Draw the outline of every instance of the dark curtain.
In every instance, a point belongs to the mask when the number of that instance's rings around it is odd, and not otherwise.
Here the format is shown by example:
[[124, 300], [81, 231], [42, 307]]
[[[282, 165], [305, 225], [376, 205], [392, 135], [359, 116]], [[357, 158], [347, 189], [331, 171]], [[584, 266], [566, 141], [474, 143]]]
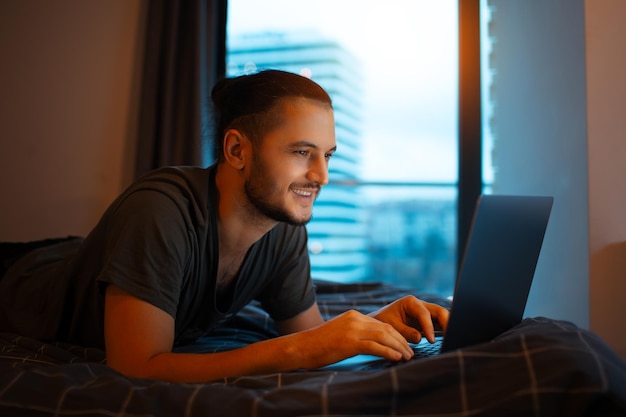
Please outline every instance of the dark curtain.
[[215, 81], [225, 75], [226, 0], [149, 0], [148, 5], [139, 119], [135, 176], [139, 176], [155, 168], [172, 165], [202, 165], [206, 158], [211, 158], [212, 127], [210, 121], [210, 90]]

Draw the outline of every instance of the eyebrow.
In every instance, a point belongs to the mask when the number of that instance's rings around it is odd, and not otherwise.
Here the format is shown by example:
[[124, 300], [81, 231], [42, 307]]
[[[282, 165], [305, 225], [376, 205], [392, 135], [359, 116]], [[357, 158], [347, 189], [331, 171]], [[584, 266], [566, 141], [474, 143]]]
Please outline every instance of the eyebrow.
[[[307, 147], [316, 149], [320, 148], [315, 144], [311, 142], [307, 141], [299, 141], [289, 145], [290, 148]], [[334, 152], [338, 149], [336, 145], [335, 146], [327, 151], [328, 152]]]

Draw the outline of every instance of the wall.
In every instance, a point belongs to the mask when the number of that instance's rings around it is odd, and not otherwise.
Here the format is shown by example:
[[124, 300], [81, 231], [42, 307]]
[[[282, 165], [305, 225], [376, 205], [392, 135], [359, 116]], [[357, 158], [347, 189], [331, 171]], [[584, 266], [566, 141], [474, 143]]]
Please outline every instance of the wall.
[[556, 201], [526, 312], [527, 316], [542, 315], [569, 320], [600, 335], [622, 358], [626, 359], [626, 326], [623, 322], [626, 312], [623, 298], [626, 294], [626, 191], [622, 180], [626, 175], [626, 127], [624, 119], [626, 112], [626, 50], [623, 45], [626, 34], [626, 2], [620, 0], [545, 0], [538, 2], [514, 2], [507, 0], [492, 0], [494, 21], [491, 27], [497, 39], [491, 61], [497, 70], [492, 92], [495, 103], [493, 126], [496, 136], [494, 159], [497, 167], [495, 191], [502, 193], [530, 193], [555, 195]]
[[138, 76], [141, 64], [144, 4], [141, 0], [111, 0], [103, 1], [57, 0], [53, 2], [32, 0], [2, 0], [0, 4], [0, 144], [0, 196], [0, 240], [28, 240], [69, 235], [85, 235], [93, 226], [106, 207], [131, 179], [138, 92]]
[[623, 39], [626, 39], [626, 3], [622, 0], [585, 0], [587, 60], [587, 93], [589, 200], [591, 329], [597, 333], [626, 360], [626, 325], [623, 320], [626, 315], [626, 304], [624, 300], [626, 293], [626, 188], [623, 180], [626, 176], [626, 74], [626, 50]]
[[500, 194], [554, 195], [554, 205], [538, 263], [525, 314], [529, 316], [544, 316], [571, 321], [582, 327], [589, 328], [589, 288], [587, 184], [587, 146], [585, 68], [585, 34], [583, 1], [559, 0], [545, 0], [538, 2], [515, 2], [508, 0], [496, 0], [489, 2], [493, 5], [491, 32], [495, 39], [491, 63], [496, 72], [491, 90], [493, 106], [494, 163], [495, 171], [493, 191]]

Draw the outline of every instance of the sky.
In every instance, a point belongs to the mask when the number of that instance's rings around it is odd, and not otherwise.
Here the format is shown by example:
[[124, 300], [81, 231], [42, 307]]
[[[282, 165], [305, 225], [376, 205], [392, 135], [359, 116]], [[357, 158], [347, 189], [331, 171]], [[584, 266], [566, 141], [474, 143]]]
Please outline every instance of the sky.
[[458, 29], [456, 0], [268, 0], [229, 0], [228, 33], [239, 34], [254, 32], [292, 30], [299, 31], [314, 30], [343, 44], [360, 62], [365, 86], [362, 133], [364, 142], [360, 176], [362, 180], [379, 181], [394, 180], [423, 182], [455, 182], [457, 177], [457, 142]]

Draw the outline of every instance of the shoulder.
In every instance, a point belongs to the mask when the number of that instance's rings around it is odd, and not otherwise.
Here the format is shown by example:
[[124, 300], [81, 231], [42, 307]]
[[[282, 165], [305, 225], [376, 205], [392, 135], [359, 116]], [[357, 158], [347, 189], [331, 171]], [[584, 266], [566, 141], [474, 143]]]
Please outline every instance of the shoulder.
[[212, 167], [208, 168], [192, 167], [164, 167], [148, 173], [139, 178], [129, 187], [127, 191], [131, 191], [142, 189], [153, 190], [175, 195], [183, 195], [196, 198], [205, 196], [208, 192], [213, 170]]
[[176, 211], [194, 222], [205, 220], [210, 217], [210, 211], [212, 172], [212, 168], [188, 167], [165, 167], [150, 172], [139, 178], [124, 191], [113, 205], [118, 207], [130, 204], [134, 205], [138, 212], [151, 211], [158, 213], [164, 210]]

